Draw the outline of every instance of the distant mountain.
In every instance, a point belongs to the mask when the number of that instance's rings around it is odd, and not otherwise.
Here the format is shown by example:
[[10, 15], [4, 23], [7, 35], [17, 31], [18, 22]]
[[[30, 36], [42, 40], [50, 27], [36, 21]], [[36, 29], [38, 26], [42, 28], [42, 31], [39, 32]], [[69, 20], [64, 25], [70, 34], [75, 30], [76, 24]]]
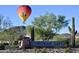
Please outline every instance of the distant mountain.
[[[65, 34], [60, 34], [64, 36], [64, 38], [68, 38], [67, 39], [71, 38], [71, 34], [67, 33], [63, 33]], [[77, 38], [79, 38], [79, 32], [74, 36]]]
[[4, 31], [8, 30], [12, 31], [12, 30], [16, 32], [20, 32], [24, 30], [25, 30], [26, 27], [24, 26], [16, 26], [12, 27], [8, 29], [4, 30]]
[[79, 32], [75, 35], [78, 36], [79, 36]]
[[60, 35], [66, 36], [70, 36], [72, 34], [67, 33], [64, 33]]
[[68, 33], [64, 33], [60, 35], [64, 36], [64, 38], [68, 39], [72, 36]]

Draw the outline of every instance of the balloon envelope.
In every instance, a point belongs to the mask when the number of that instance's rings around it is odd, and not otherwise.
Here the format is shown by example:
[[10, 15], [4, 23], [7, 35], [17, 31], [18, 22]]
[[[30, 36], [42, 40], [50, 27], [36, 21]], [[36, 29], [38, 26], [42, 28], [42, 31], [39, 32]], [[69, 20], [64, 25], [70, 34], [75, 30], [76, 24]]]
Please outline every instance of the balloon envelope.
[[20, 18], [24, 23], [30, 15], [31, 13], [31, 8], [29, 6], [23, 5], [24, 6], [20, 6], [17, 11], [18, 14]]

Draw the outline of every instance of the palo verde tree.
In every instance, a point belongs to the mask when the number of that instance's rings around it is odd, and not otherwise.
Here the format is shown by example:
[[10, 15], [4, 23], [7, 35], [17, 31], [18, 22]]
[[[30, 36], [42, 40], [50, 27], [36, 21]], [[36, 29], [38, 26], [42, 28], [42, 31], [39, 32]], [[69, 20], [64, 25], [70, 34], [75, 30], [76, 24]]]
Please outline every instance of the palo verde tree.
[[2, 15], [0, 15], [0, 32], [2, 29], [2, 24], [4, 16]]
[[[6, 30], [12, 26], [12, 24], [8, 17], [6, 17], [2, 15], [0, 15], [0, 39], [1, 41], [6, 40], [4, 41], [9, 40], [9, 36], [8, 32], [10, 31]], [[10, 37], [11, 37], [11, 36], [10, 35]]]
[[32, 23], [33, 27], [34, 25], [34, 29], [38, 36], [38, 34], [39, 34], [41, 38], [41, 39], [46, 40], [48, 40], [54, 37], [59, 30], [60, 32], [60, 29], [67, 26], [68, 24], [68, 20], [65, 20], [65, 16], [58, 15], [60, 16], [55, 16], [54, 14], [50, 13], [46, 13], [46, 14], [35, 18], [33, 22]]
[[0, 30], [4, 30], [8, 28], [12, 27], [12, 24], [10, 20], [9, 21], [9, 17], [5, 17], [2, 15], [0, 15]]

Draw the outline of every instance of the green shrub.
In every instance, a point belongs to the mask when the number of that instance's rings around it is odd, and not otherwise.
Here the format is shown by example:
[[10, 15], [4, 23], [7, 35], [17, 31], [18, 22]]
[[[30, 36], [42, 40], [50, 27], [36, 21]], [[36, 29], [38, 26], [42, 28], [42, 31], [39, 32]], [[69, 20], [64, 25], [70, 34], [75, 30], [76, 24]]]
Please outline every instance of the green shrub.
[[5, 45], [4, 44], [0, 44], [0, 50], [5, 50]]
[[70, 52], [70, 48], [65, 48], [64, 51], [65, 53], [69, 53]]
[[17, 45], [18, 43], [18, 41], [14, 41], [13, 45]]

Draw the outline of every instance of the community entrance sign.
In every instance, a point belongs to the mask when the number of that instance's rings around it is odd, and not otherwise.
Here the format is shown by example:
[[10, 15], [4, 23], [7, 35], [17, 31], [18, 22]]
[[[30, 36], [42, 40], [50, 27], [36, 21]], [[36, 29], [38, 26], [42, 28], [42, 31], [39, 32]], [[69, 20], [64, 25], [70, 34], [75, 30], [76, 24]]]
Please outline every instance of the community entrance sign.
[[32, 41], [31, 44], [32, 47], [52, 47], [61, 46], [65, 46], [65, 43], [63, 42], [57, 42], [51, 41], [53, 42], [47, 41]]

